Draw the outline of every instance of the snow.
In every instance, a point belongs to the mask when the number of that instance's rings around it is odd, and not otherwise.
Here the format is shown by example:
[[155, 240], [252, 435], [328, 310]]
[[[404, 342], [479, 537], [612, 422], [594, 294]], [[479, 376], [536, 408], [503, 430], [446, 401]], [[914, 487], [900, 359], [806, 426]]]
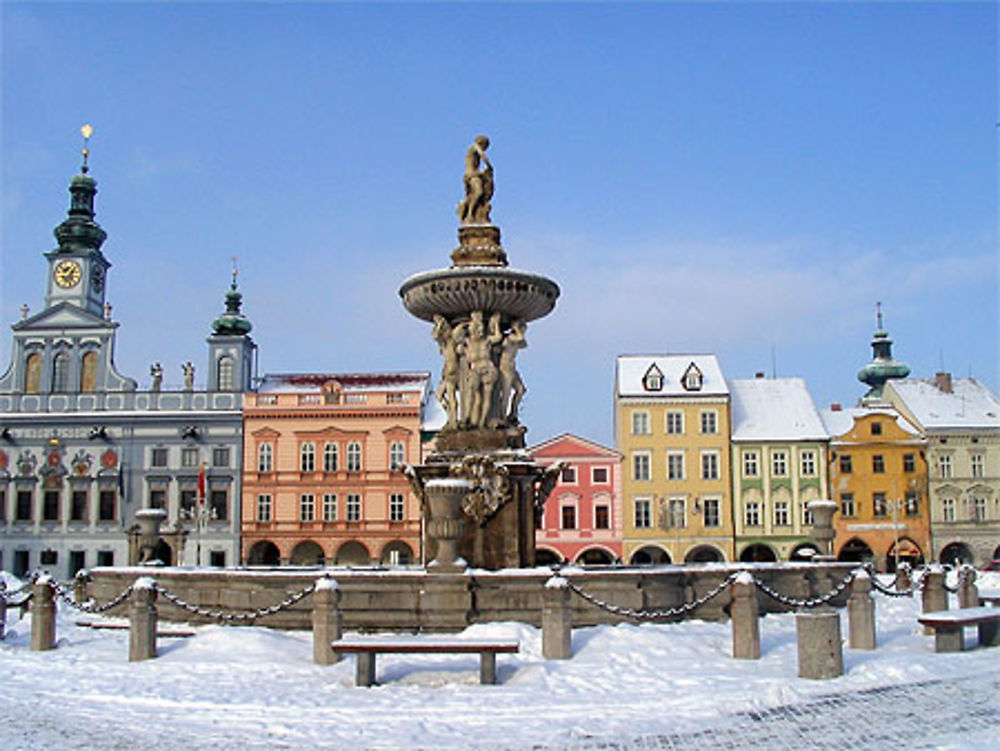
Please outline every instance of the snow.
[[825, 409], [818, 412], [830, 438], [835, 439], [842, 437], [849, 433], [855, 426], [855, 420], [870, 415], [882, 415], [894, 421], [905, 432], [916, 437], [922, 437], [919, 431], [891, 406], [882, 407], [860, 407], [837, 409]]
[[934, 379], [916, 379], [894, 380], [890, 384], [920, 425], [927, 429], [969, 428], [1000, 429], [1000, 398], [976, 380], [969, 378], [957, 378], [952, 380], [952, 393], [943, 392], [935, 384]]
[[[566, 749], [597, 741], [618, 749], [645, 748], [640, 737], [719, 727], [736, 713], [769, 709], [828, 696], [852, 697], [865, 689], [914, 685], [934, 678], [951, 682], [996, 671], [998, 649], [984, 648], [938, 655], [916, 622], [920, 599], [876, 597], [879, 647], [873, 651], [844, 650], [845, 675], [827, 682], [798, 679], [794, 614], [768, 615], [761, 620], [762, 659], [732, 660], [730, 623], [692, 621], [670, 624], [626, 624], [575, 629], [572, 658], [568, 660], [543, 660], [540, 630], [524, 624], [507, 622], [469, 626], [459, 637], [473, 640], [519, 640], [522, 652], [497, 658], [499, 686], [478, 684], [478, 655], [381, 655], [376, 688], [354, 688], [354, 657], [328, 667], [313, 664], [311, 634], [254, 627], [196, 626], [193, 639], [160, 639], [158, 659], [128, 663], [128, 632], [96, 631], [74, 625], [79, 615], [60, 602], [55, 651], [30, 652], [30, 614], [20, 621], [13, 610], [7, 616], [7, 636], [0, 643], [0, 749], [332, 748], [337, 749]], [[945, 726], [933, 740], [937, 748], [987, 749], [990, 732], [969, 735]], [[982, 587], [1000, 588], [1000, 574], [979, 573], [978, 582]], [[782, 738], [781, 748], [811, 748], [804, 738]], [[3, 576], [12, 590], [21, 583]]]
[[732, 404], [733, 441], [783, 440], [788, 441], [803, 440], [824, 441], [829, 437], [802, 378], [757, 378], [729, 381]]
[[[625, 355], [617, 357], [617, 383], [618, 395], [624, 397], [705, 396], [717, 396], [729, 394], [729, 390], [716, 355], [706, 354], [677, 354], [673, 355]], [[681, 379], [691, 364], [694, 364], [703, 375], [703, 385], [699, 391], [686, 391], [681, 384]], [[663, 375], [663, 388], [659, 391], [647, 391], [643, 385], [643, 378], [654, 363]]]

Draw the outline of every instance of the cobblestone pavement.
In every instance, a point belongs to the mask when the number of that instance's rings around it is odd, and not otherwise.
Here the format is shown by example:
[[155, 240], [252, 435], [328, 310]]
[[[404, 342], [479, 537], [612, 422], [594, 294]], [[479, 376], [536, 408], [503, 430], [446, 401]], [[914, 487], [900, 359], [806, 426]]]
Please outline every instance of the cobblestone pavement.
[[937, 680], [871, 689], [819, 698], [812, 701], [765, 710], [739, 713], [712, 727], [663, 735], [640, 736], [629, 740], [587, 739], [568, 747], [568, 751], [702, 751], [754, 749], [808, 751], [869, 751], [904, 748], [910, 751], [944, 749], [968, 751], [1000, 748], [1000, 670], [954, 680]]

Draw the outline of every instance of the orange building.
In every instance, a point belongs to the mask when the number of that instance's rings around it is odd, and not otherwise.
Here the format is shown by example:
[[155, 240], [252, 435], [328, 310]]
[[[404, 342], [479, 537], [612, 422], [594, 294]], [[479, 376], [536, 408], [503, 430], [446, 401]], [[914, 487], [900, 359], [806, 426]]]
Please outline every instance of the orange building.
[[927, 485], [926, 439], [899, 413], [889, 405], [846, 409], [833, 408], [820, 414], [830, 434], [830, 486], [832, 498], [841, 507], [834, 517], [834, 553], [840, 561], [872, 561], [879, 570], [895, 570], [896, 560], [918, 564], [931, 557], [930, 522]]
[[420, 560], [420, 505], [402, 471], [403, 464], [419, 464], [423, 457], [422, 429], [427, 408], [438, 404], [431, 399], [428, 373], [379, 373], [371, 374], [298, 374], [265, 376], [257, 393], [247, 395], [244, 406], [244, 468], [241, 559], [251, 565], [409, 564]]

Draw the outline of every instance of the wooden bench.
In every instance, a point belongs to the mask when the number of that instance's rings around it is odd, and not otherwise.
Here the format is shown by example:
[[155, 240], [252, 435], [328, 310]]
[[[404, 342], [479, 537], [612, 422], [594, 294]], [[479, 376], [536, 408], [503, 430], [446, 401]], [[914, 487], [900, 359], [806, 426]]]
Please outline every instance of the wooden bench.
[[935, 652], [951, 652], [962, 651], [964, 647], [963, 628], [969, 626], [978, 626], [978, 641], [981, 646], [1000, 646], [1000, 608], [980, 606], [981, 607], [929, 612], [918, 617], [918, 622], [935, 630]]
[[982, 605], [989, 605], [1000, 606], [1000, 589], [989, 589], [979, 588], [978, 594], [979, 604]]
[[357, 654], [356, 673], [356, 686], [372, 686], [376, 681], [376, 654], [431, 654], [454, 653], [461, 654], [478, 653], [480, 657], [480, 683], [484, 685], [496, 684], [496, 653], [518, 653], [520, 643], [516, 640], [477, 640], [451, 639], [440, 637], [421, 637], [399, 638], [357, 637], [330, 642], [332, 651], [343, 654]]
[[[130, 630], [130, 625], [126, 623], [100, 622], [76, 621], [75, 625], [81, 627], [97, 630]], [[183, 630], [163, 631], [157, 630], [157, 637], [168, 638], [189, 638], [195, 636], [195, 632]]]

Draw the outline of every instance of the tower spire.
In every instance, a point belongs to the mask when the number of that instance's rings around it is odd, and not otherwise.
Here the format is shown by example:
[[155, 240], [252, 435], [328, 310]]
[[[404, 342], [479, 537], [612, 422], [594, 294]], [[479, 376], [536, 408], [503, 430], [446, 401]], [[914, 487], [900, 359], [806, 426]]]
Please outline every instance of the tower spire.
[[84, 146], [82, 150], [83, 161], [80, 174], [73, 177], [70, 184], [71, 201], [67, 219], [55, 228], [54, 234], [59, 244], [57, 251], [63, 253], [77, 253], [93, 251], [99, 251], [106, 237], [106, 233], [95, 220], [94, 199], [97, 192], [97, 182], [89, 174], [89, 141], [94, 129], [88, 124], [79, 129], [84, 139]]
[[884, 386], [888, 380], [904, 378], [910, 373], [910, 369], [905, 363], [894, 360], [892, 356], [892, 340], [884, 327], [884, 319], [881, 307], [881, 302], [876, 302], [876, 321], [877, 327], [871, 342], [873, 356], [872, 361], [861, 369], [857, 376], [859, 380], [869, 386], [869, 391], [862, 397], [862, 401], [881, 398]]

